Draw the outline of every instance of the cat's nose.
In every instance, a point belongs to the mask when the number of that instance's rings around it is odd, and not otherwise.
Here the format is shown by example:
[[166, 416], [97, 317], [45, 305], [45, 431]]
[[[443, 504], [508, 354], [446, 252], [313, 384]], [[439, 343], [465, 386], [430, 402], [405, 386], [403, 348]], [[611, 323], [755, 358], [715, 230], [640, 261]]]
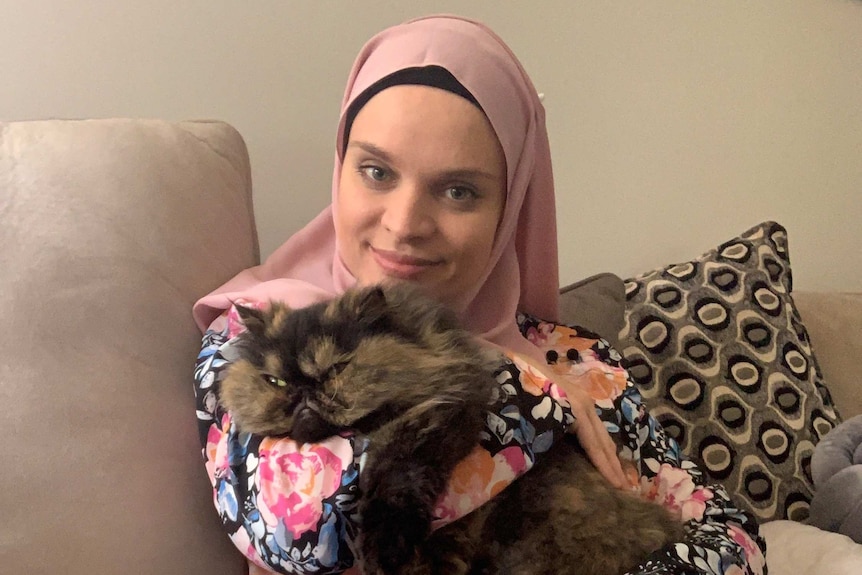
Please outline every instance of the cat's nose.
[[323, 419], [318, 412], [309, 406], [303, 401], [294, 413], [292, 429], [290, 435], [291, 438], [300, 443], [311, 443], [318, 442], [331, 436], [337, 434], [338, 428]]

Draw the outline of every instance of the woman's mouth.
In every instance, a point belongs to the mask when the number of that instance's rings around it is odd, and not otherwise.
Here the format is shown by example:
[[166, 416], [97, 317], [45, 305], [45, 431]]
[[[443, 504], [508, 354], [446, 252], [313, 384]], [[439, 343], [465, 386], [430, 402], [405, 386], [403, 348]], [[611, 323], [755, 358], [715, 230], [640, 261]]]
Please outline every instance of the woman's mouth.
[[382, 250], [371, 247], [370, 250], [377, 264], [387, 275], [401, 279], [408, 279], [421, 273], [434, 266], [439, 265], [438, 261], [402, 254], [392, 251]]

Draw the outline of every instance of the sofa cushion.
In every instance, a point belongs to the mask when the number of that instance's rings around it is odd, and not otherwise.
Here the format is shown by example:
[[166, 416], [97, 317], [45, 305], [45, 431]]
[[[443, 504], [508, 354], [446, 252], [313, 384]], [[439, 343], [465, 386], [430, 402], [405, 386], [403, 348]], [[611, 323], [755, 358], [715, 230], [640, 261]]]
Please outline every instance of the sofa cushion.
[[737, 495], [737, 502], [763, 520], [780, 518], [803, 519], [807, 516], [813, 488], [809, 466], [816, 443], [839, 422], [823, 379], [814, 351], [792, 296], [792, 278], [786, 230], [775, 222], [765, 222], [691, 261], [655, 269], [626, 281], [627, 305], [625, 326], [620, 335], [622, 352], [652, 411], [688, 454], [701, 462], [707, 475]]
[[560, 290], [560, 319], [563, 324], [583, 327], [603, 337], [616, 348], [618, 341], [617, 337], [624, 324], [623, 316], [625, 309], [625, 288], [622, 279], [611, 273], [601, 273], [565, 286]]
[[4, 431], [4, 470], [0, 480], [0, 572], [76, 575], [117, 573], [206, 575], [243, 573], [244, 562], [220, 527], [203, 463], [194, 412], [192, 373], [201, 338], [190, 314], [193, 301], [257, 260], [247, 153], [240, 135], [226, 124], [203, 122], [178, 123], [137, 120], [23, 122], [0, 124], [0, 296], [2, 362], [0, 366], [0, 426]]
[[822, 530], [813, 526], [785, 520], [777, 520], [763, 524], [760, 531], [767, 543], [769, 575], [859, 575], [862, 571], [862, 547], [847, 536]]

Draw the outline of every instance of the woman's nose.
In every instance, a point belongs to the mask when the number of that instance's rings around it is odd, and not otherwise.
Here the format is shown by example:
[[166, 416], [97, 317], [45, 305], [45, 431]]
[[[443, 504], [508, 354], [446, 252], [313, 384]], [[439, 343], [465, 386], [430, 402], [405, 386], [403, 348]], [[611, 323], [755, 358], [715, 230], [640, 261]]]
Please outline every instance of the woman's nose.
[[382, 225], [390, 232], [402, 239], [424, 237], [433, 233], [434, 225], [433, 207], [421, 189], [409, 186], [403, 186], [386, 195], [383, 214], [381, 218]]

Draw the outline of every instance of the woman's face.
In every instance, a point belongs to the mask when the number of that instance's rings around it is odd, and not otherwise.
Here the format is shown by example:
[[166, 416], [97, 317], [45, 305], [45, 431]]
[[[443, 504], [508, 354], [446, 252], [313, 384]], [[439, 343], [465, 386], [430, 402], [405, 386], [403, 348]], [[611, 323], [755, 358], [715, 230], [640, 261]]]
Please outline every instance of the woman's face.
[[504, 153], [488, 120], [479, 108], [461, 97], [444, 90], [424, 86], [402, 85], [385, 89], [370, 100], [354, 118], [344, 159], [336, 203], [336, 225], [341, 259], [361, 286], [382, 281], [409, 281], [420, 285], [427, 294], [455, 308], [486, 272], [496, 232], [504, 208], [506, 192], [506, 167]]

